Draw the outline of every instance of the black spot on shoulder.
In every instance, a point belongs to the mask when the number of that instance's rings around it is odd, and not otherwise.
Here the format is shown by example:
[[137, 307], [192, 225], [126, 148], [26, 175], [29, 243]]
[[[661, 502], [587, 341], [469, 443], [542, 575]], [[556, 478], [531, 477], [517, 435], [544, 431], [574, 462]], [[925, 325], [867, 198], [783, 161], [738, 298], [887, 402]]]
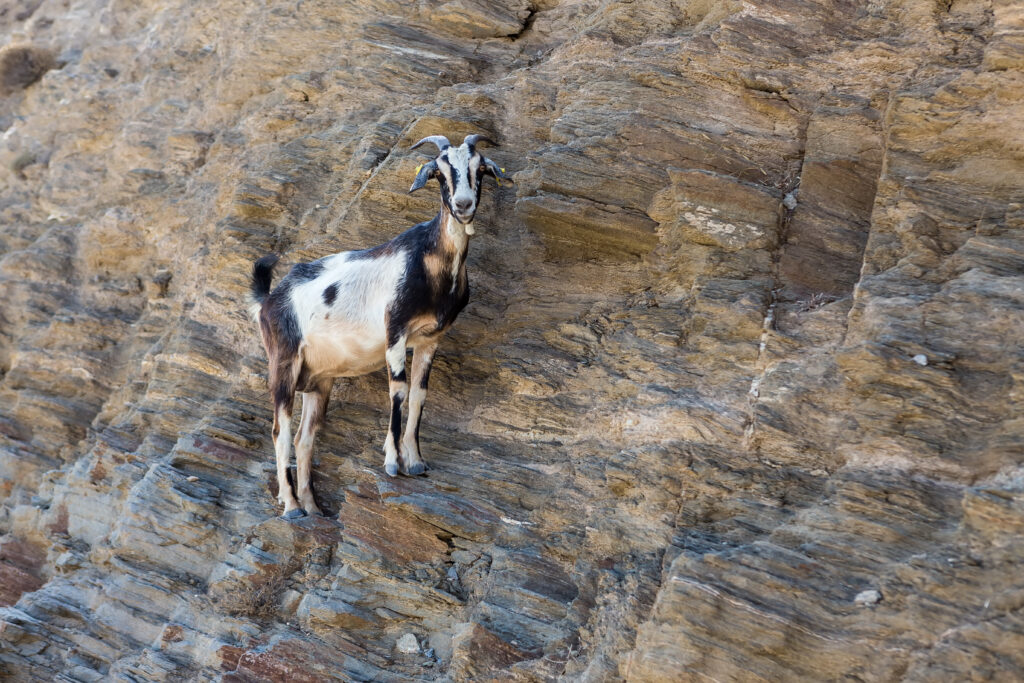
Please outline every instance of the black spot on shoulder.
[[332, 306], [336, 298], [338, 291], [338, 283], [334, 283], [325, 288], [322, 295], [325, 305], [329, 307]]

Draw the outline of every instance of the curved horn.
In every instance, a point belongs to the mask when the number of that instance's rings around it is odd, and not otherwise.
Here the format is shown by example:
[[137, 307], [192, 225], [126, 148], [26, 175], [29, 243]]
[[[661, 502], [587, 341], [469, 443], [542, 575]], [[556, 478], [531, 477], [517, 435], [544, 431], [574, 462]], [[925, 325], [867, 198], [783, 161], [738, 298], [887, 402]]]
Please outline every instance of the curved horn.
[[423, 144], [428, 142], [433, 144], [437, 147], [439, 152], [443, 151], [452, 145], [445, 136], [439, 135], [431, 135], [433, 136], [428, 136], [420, 140], [411, 146], [409, 150], [414, 150]]
[[472, 134], [465, 137], [464, 142], [467, 145], [472, 148], [479, 142], [485, 142], [496, 147], [498, 144], [486, 136], [478, 134]]

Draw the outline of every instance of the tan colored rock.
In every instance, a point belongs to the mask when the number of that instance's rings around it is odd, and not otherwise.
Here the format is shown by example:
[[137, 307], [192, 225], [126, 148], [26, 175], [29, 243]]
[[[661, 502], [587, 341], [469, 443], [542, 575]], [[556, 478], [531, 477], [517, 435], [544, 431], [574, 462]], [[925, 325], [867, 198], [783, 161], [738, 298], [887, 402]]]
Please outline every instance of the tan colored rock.
[[[1024, 249], [1021, 10], [1011, 1], [871, 3], [707, 0], [279, 3], [82, 0], [71, 5], [19, 0], [0, 10], [0, 73], [14, 79], [0, 105], [0, 605], [0, 670], [15, 680], [576, 680], [941, 680], [1023, 678], [1020, 563]], [[390, 479], [381, 470], [388, 383], [381, 373], [337, 383], [318, 446], [313, 488], [328, 518], [278, 519], [264, 356], [246, 307], [252, 260], [277, 251], [284, 266], [382, 242], [437, 211], [436, 189], [406, 193], [423, 155], [407, 146], [433, 134], [484, 134], [500, 143], [486, 151], [516, 182], [487, 185], [469, 258], [472, 298], [438, 351], [421, 436], [428, 476]], [[423, 655], [396, 653], [402, 635], [416, 635]]]

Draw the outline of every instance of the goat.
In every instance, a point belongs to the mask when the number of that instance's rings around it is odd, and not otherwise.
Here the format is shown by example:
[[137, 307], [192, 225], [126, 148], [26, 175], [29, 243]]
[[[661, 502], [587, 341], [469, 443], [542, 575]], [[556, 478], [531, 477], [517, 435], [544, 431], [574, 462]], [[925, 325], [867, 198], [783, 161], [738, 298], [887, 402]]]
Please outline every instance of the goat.
[[[271, 282], [278, 255], [265, 256], [254, 263], [251, 284], [254, 306], [269, 364], [269, 382], [274, 408], [273, 430], [280, 501], [284, 506], [285, 519], [320, 513], [310, 487], [312, 448], [316, 433], [323, 422], [334, 378], [363, 375], [386, 365], [389, 373], [390, 423], [384, 446], [384, 469], [388, 476], [421, 474], [428, 468], [419, 451], [419, 427], [433, 356], [440, 339], [467, 303], [469, 295], [466, 256], [484, 175], [507, 178], [503, 170], [476, 150], [476, 144], [493, 141], [479, 135], [470, 135], [456, 148], [444, 136], [434, 135], [416, 142], [410, 150], [429, 142], [439, 148], [436, 158], [420, 167], [409, 192], [416, 192], [432, 178], [439, 179], [442, 208], [432, 220], [416, 225], [384, 244], [364, 250], [343, 252], [294, 266], [271, 293]], [[296, 391], [302, 393], [302, 413], [295, 445], [297, 469], [296, 492], [289, 486], [287, 475], [293, 398]], [[406, 376], [406, 349], [413, 348], [411, 387]], [[404, 437], [401, 431], [402, 404], [408, 397], [409, 411]]]

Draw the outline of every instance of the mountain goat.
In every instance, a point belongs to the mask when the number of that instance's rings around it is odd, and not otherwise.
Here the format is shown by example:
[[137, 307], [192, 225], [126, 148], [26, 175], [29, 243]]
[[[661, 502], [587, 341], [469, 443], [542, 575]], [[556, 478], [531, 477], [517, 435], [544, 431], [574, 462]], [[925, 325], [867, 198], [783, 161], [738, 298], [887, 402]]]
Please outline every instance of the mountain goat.
[[[459, 147], [452, 146], [444, 136], [429, 136], [412, 145], [412, 150], [429, 141], [439, 149], [436, 158], [420, 167], [409, 193], [422, 188], [430, 178], [438, 178], [441, 194], [441, 211], [431, 220], [414, 226], [386, 243], [369, 249], [337, 253], [309, 263], [296, 264], [271, 292], [272, 270], [279, 257], [273, 254], [257, 260], [253, 267], [251, 288], [269, 366], [269, 381], [274, 407], [273, 431], [280, 501], [286, 518], [297, 518], [309, 513], [320, 514], [310, 487], [313, 440], [325, 417], [328, 400], [335, 378], [366, 374], [386, 365], [389, 374], [390, 424], [384, 446], [384, 468], [388, 476], [421, 474], [428, 468], [419, 451], [419, 425], [434, 353], [441, 337], [467, 303], [469, 295], [466, 255], [485, 174], [507, 179], [505, 172], [475, 149], [480, 142], [494, 143], [479, 135], [469, 135]], [[294, 493], [287, 480], [292, 406], [296, 390], [302, 394], [302, 414], [295, 442], [297, 473]], [[408, 399], [409, 414], [403, 437], [401, 427], [402, 404]], [[406, 350], [412, 347], [411, 383], [406, 374]]]

